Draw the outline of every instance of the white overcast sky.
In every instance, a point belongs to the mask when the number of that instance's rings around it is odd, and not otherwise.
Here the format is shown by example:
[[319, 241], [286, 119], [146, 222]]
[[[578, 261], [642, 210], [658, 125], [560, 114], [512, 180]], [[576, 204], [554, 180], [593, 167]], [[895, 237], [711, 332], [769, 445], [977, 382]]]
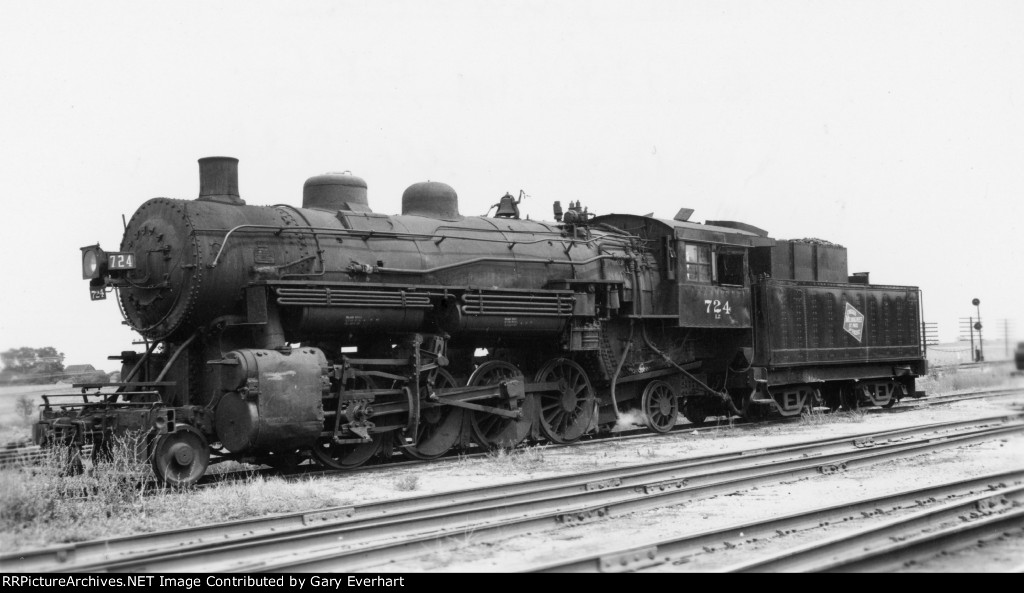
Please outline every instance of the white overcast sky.
[[927, 320], [938, 322], [943, 340], [955, 338], [958, 318], [974, 314], [970, 299], [979, 297], [988, 336], [1002, 331], [996, 320], [1009, 319], [1024, 337], [1021, 219], [1024, 203], [1024, 1], [642, 1], [567, 1], [47, 2], [4, 2], [0, 14], [0, 193], [6, 217], [0, 240], [4, 286], [0, 294], [0, 348], [56, 346], [73, 363], [115, 369], [104, 357], [132, 346], [114, 300], [91, 302], [80, 274], [80, 247], [97, 242], [116, 249], [125, 215], [153, 196], [193, 199], [198, 193], [198, 158], [217, 154], [240, 158], [240, 191], [249, 204], [301, 203], [302, 181], [322, 172], [350, 170], [368, 181], [370, 203], [377, 212], [398, 213], [403, 188], [422, 179], [444, 181], [457, 189], [463, 214], [482, 214], [505, 192], [527, 191], [523, 212], [550, 221], [552, 201], [580, 200], [597, 214], [617, 211], [671, 218], [680, 207], [694, 208], [694, 220], [734, 219], [765, 228], [776, 238], [819, 237], [847, 246], [851, 271], [870, 271], [872, 282], [921, 286]]

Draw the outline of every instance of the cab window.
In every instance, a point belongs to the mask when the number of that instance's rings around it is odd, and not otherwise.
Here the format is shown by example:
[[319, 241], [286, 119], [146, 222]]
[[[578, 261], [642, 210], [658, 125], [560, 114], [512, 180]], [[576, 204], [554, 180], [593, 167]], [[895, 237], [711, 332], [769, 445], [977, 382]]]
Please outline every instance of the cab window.
[[710, 283], [712, 279], [711, 274], [711, 251], [709, 245], [691, 244], [685, 245], [685, 264], [686, 280], [690, 282]]
[[744, 256], [743, 252], [718, 251], [715, 254], [716, 277], [719, 284], [741, 286], [744, 284]]
[[714, 246], [707, 244], [685, 244], [685, 267], [686, 281], [691, 282], [735, 286], [744, 286], [746, 274], [744, 250], [720, 246]]

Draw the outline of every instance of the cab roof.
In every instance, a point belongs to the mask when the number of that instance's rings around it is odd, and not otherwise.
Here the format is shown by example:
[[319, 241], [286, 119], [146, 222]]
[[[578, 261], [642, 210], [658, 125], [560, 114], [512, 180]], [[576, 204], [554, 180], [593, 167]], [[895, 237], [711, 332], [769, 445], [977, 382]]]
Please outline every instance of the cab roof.
[[769, 238], [767, 231], [744, 223], [732, 221], [707, 221], [703, 224], [684, 220], [672, 220], [629, 214], [609, 214], [591, 218], [590, 225], [605, 224], [630, 233], [639, 235], [643, 238], [650, 239], [662, 236], [669, 236], [685, 240], [748, 246], [772, 246], [775, 240]]

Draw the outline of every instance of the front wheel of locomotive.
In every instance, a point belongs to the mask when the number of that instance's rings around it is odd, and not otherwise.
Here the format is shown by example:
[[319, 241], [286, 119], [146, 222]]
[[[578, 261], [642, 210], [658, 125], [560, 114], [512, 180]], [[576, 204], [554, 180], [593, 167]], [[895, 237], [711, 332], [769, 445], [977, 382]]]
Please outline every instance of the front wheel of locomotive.
[[652, 430], [659, 433], [667, 433], [675, 426], [679, 412], [678, 399], [670, 384], [661, 380], [655, 380], [647, 384], [642, 395], [642, 407], [646, 425]]
[[561, 444], [574, 442], [583, 436], [590, 426], [594, 418], [596, 397], [594, 390], [585, 371], [580, 365], [569, 359], [560, 358], [549, 361], [537, 374], [535, 381], [539, 383], [553, 382], [558, 384], [558, 390], [540, 392], [538, 396], [540, 408], [540, 428], [544, 435], [553, 442]]
[[[406, 455], [414, 459], [427, 460], [438, 458], [446, 453], [460, 441], [464, 420], [464, 410], [455, 406], [441, 405], [432, 405], [421, 409], [421, 415], [413, 442], [403, 449]], [[456, 387], [456, 382], [453, 376], [443, 369], [438, 369], [433, 384], [433, 389], [442, 389]], [[421, 393], [430, 389], [424, 380], [420, 387]]]
[[161, 435], [154, 441], [151, 456], [153, 469], [157, 478], [166, 485], [179, 487], [193, 485], [205, 472], [209, 462], [209, 450], [207, 441], [200, 433], [190, 428], [184, 428], [172, 433]]

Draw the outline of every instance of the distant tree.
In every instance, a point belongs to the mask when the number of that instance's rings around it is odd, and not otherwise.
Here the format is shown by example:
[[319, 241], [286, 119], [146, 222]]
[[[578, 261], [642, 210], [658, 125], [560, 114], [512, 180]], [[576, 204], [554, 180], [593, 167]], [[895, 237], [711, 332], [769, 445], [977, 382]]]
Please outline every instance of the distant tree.
[[47, 382], [55, 380], [60, 377], [64, 370], [63, 362], [65, 355], [52, 347], [35, 348], [23, 347], [0, 352], [0, 361], [5, 366], [0, 374], [9, 381], [17, 376], [31, 377], [32, 382]]
[[25, 422], [29, 422], [36, 410], [37, 402], [33, 400], [32, 396], [23, 393], [16, 401], [16, 412], [22, 417]]
[[102, 370], [98, 370], [88, 375], [87, 376], [87, 382], [98, 383], [104, 383], [109, 381], [109, 374]]

